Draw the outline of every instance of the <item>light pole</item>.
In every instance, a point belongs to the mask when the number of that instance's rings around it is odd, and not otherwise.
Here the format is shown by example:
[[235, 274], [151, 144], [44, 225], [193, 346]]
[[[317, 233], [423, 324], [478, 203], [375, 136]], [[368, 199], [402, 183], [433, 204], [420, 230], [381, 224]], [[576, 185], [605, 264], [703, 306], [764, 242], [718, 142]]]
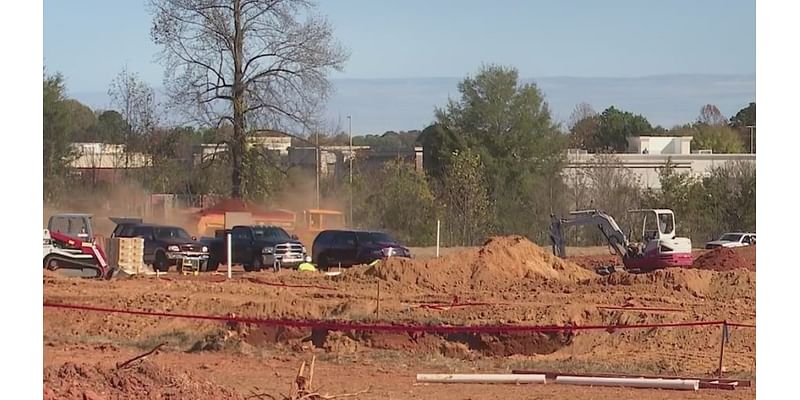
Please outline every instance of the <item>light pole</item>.
[[320, 207], [320, 184], [321, 162], [321, 155], [319, 143], [319, 132], [315, 132], [316, 139], [315, 157], [316, 165], [316, 171], [315, 176], [316, 180], [315, 185], [316, 183], [316, 200], [315, 205], [318, 210]]
[[352, 119], [350, 115], [347, 116], [349, 127], [349, 172], [350, 194], [350, 202], [349, 217], [350, 225], [354, 227], [353, 220], [353, 159], [354, 155], [353, 153], [352, 130]]
[[755, 130], [755, 125], [748, 125], [750, 126], [745, 126], [749, 129], [750, 135], [750, 152], [751, 154], [754, 153], [754, 149], [753, 132], [754, 128]]

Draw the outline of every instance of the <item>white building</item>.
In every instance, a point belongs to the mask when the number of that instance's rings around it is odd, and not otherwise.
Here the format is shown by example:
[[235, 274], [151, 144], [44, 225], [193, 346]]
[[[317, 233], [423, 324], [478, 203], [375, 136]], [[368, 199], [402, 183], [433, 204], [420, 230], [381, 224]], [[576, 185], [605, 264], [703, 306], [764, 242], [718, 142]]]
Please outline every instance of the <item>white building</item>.
[[652, 155], [673, 154], [691, 154], [691, 136], [674, 137], [660, 136], [641, 136], [637, 137], [628, 137], [628, 153], [637, 154], [648, 154]]
[[746, 162], [756, 164], [756, 154], [714, 154], [704, 151], [691, 152], [691, 137], [651, 137], [643, 136], [629, 138], [629, 153], [606, 155], [590, 154], [583, 150], [569, 150], [567, 156], [567, 166], [564, 172], [569, 183], [577, 174], [584, 173], [593, 168], [625, 168], [634, 173], [643, 187], [660, 188], [659, 171], [669, 162], [673, 165], [677, 172], [688, 172], [698, 177], [707, 176], [714, 167], [721, 167], [730, 162]]

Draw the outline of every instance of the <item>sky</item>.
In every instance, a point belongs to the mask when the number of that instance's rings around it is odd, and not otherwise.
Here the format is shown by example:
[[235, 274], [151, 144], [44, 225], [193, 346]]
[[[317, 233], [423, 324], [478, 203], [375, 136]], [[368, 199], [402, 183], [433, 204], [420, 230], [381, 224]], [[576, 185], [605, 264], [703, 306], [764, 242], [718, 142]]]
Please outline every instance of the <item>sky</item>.
[[[636, 78], [666, 75], [704, 75], [750, 77], [752, 84], [737, 102], [754, 101], [756, 57], [755, 34], [755, 1], [729, 0], [672, 0], [668, 1], [624, 0], [601, 1], [579, 0], [549, 1], [503, 0], [487, 1], [465, 0], [319, 0], [318, 11], [330, 19], [336, 38], [351, 54], [344, 71], [330, 75], [338, 92], [330, 101], [329, 115], [354, 114], [360, 111], [346, 108], [372, 103], [364, 96], [356, 102], [344, 101], [355, 95], [353, 86], [362, 88], [371, 81], [373, 94], [389, 82], [408, 82], [420, 90], [405, 87], [407, 103], [413, 98], [445, 99], [458, 93], [454, 83], [488, 63], [514, 66], [523, 78], [544, 82], [545, 77], [595, 78], [613, 84], [608, 78]], [[109, 102], [99, 98], [116, 74], [125, 66], [155, 87], [162, 87], [163, 68], [155, 59], [158, 49], [149, 38], [151, 19], [143, 0], [44, 0], [44, 63], [47, 73], [60, 72], [65, 76], [70, 94], [101, 108]], [[397, 116], [391, 122], [402, 126], [382, 126], [380, 115], [363, 115], [362, 121], [373, 120], [361, 130], [415, 129], [428, 122], [411, 113]], [[581, 93], [580, 87], [567, 88], [575, 94], [555, 93], [560, 87], [545, 90], [546, 97], [565, 97], [574, 105], [598, 93]], [[725, 101], [717, 83], [709, 83], [706, 97], [696, 109], [708, 102]], [[387, 104], [380, 114], [386, 114], [399, 104], [392, 104], [390, 92], [380, 92], [378, 104]], [[615, 99], [620, 88], [595, 87]], [[663, 122], [667, 123], [685, 117], [677, 112]], [[665, 100], [664, 108], [678, 107], [670, 100]], [[601, 98], [595, 107], [606, 108]], [[447, 88], [440, 83], [453, 81]]]

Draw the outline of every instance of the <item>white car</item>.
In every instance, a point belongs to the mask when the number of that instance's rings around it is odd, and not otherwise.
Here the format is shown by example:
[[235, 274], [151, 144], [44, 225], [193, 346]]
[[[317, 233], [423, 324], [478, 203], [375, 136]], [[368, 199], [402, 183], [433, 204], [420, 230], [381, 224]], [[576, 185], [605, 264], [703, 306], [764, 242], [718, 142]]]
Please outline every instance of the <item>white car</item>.
[[756, 241], [756, 233], [749, 233], [735, 232], [733, 233], [726, 233], [717, 240], [706, 243], [705, 249], [712, 249], [720, 247], [740, 247], [752, 245], [755, 245]]

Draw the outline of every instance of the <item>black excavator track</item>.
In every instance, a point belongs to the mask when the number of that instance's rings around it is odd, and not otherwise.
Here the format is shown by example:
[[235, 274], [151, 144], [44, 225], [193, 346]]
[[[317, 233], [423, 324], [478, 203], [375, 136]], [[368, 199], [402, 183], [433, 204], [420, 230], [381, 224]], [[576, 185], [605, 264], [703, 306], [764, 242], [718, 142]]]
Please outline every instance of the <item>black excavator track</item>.
[[71, 276], [91, 278], [103, 278], [103, 269], [92, 259], [70, 257], [60, 254], [51, 253], [44, 257], [43, 267], [49, 270], [56, 271], [65, 275]]

